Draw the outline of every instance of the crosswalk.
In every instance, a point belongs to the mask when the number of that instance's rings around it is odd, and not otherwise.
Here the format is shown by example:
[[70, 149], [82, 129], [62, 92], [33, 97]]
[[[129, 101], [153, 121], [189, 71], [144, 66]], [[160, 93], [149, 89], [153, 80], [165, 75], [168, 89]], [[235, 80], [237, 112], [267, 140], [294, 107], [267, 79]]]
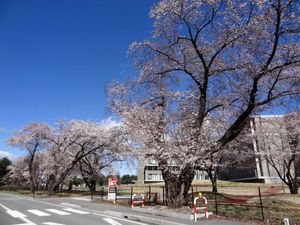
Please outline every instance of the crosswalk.
[[70, 208], [64, 208], [65, 211], [67, 211], [79, 214], [89, 214], [89, 212], [84, 211], [76, 209]]
[[29, 212], [38, 216], [50, 216], [50, 214], [44, 212], [39, 210], [26, 210]]
[[[76, 208], [76, 209], [70, 207], [66, 207], [57, 209], [53, 208], [37, 209], [29, 209], [13, 210], [1, 204], [0, 203], [0, 207], [4, 208], [7, 214], [11, 216], [12, 217], [20, 219], [23, 223], [17, 224], [15, 225], [66, 225], [64, 224], [53, 222], [41, 222], [37, 223], [31, 221], [35, 218], [31, 216], [35, 216], [40, 217], [43, 218], [48, 221], [54, 218], [50, 216], [68, 216], [76, 214], [80, 215], [84, 215], [89, 214], [98, 216], [101, 214], [96, 213], [92, 213], [87, 211]], [[107, 216], [105, 215], [101, 215], [102, 219], [102, 220], [105, 224], [114, 225], [120, 225], [124, 224], [122, 222], [120, 223], [115, 220], [116, 218], [105, 217]], [[146, 225], [145, 224], [134, 221], [130, 221], [130, 223], [142, 225]], [[127, 220], [125, 219], [117, 219], [123, 221]]]
[[49, 209], [40, 210], [34, 209], [30, 209], [22, 211], [21, 212], [16, 210], [10, 210], [6, 211], [9, 215], [15, 218], [20, 217], [26, 217], [26, 211], [27, 212], [36, 216], [43, 217], [47, 217], [53, 215], [67, 216], [73, 214], [71, 213], [83, 215], [84, 214], [90, 214], [90, 212], [85, 211], [77, 209], [69, 208], [55, 209], [51, 209], [51, 208]]
[[71, 213], [59, 210], [55, 209], [45, 209], [48, 211], [55, 214], [62, 215], [71, 215]]

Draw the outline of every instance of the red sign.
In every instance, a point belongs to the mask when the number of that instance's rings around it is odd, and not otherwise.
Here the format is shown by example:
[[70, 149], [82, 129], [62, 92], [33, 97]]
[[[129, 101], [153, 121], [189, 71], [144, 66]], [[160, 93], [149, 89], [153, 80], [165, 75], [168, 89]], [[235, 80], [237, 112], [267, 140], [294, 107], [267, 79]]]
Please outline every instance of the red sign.
[[117, 185], [118, 179], [116, 178], [109, 178], [108, 185], [110, 188], [113, 187], [117, 187]]

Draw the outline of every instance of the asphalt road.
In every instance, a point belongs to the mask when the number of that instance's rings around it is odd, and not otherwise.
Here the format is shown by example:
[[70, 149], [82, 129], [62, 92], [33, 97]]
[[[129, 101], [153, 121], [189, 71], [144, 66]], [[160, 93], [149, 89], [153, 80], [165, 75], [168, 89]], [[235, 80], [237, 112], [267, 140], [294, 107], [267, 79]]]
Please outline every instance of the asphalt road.
[[[149, 224], [172, 225], [195, 225], [195, 222], [185, 220], [146, 214], [132, 211], [130, 207], [125, 207], [109, 204], [100, 204], [89, 201], [89, 197], [35, 199], [18, 195], [13, 195], [5, 193], [0, 193], [0, 225], [102, 225], [145, 225]], [[250, 224], [241, 222], [224, 220], [203, 220], [198, 222], [198, 224], [205, 225], [248, 225]]]
[[77, 205], [67, 204], [68, 203], [62, 204], [52, 203], [23, 197], [4, 194], [0, 194], [0, 225], [97, 225], [101, 224], [106, 225], [143, 225], [144, 223], [135, 222], [120, 218], [116, 218], [96, 211], [95, 210], [83, 209]]

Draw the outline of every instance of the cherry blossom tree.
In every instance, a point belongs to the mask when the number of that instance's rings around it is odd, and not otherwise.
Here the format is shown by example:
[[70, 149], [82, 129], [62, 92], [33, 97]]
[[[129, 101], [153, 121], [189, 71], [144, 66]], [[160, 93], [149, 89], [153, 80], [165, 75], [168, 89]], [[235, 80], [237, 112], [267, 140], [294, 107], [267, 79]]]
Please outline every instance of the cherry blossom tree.
[[38, 162], [36, 159], [38, 153], [43, 151], [46, 148], [47, 144], [44, 139], [48, 135], [49, 131], [47, 124], [43, 123], [30, 123], [23, 128], [10, 138], [8, 140], [8, 144], [12, 147], [16, 147], [25, 150], [27, 154], [25, 158], [25, 162], [28, 167], [29, 178], [30, 184], [30, 190], [34, 197], [35, 189], [37, 181], [37, 166]]
[[24, 173], [26, 170], [27, 165], [26, 167], [25, 161], [23, 157], [18, 157], [20, 158], [15, 159], [12, 164], [8, 167], [9, 171], [9, 172], [7, 175], [7, 182], [10, 184], [14, 184], [20, 186], [24, 185], [25, 183], [29, 182], [29, 180]]
[[38, 184], [47, 186], [49, 196], [55, 191], [74, 170], [75, 166], [81, 164], [82, 172], [86, 167], [82, 165], [92, 159], [97, 160], [98, 170], [110, 165], [114, 160], [123, 158], [124, 153], [128, 152], [128, 147], [126, 143], [126, 136], [122, 126], [113, 126], [107, 127], [107, 124], [96, 123], [79, 120], [72, 120], [70, 121], [61, 121], [54, 127], [44, 123], [31, 123], [26, 126], [8, 140], [10, 146], [21, 148], [26, 150], [28, 155], [22, 159], [26, 166], [22, 169], [17, 166], [12, 166], [10, 175], [11, 179], [22, 179], [29, 180], [32, 193], [33, 193]]
[[82, 158], [78, 163], [78, 168], [83, 179], [85, 183], [91, 191], [96, 191], [96, 184], [99, 179], [100, 175], [100, 172], [105, 168], [112, 167], [113, 162], [115, 162], [123, 159], [123, 155], [117, 154], [117, 152], [113, 152], [105, 149], [101, 149], [103, 150], [101, 151], [94, 152]]
[[51, 134], [46, 139], [51, 146], [45, 153], [46, 160], [44, 165], [45, 169], [45, 174], [48, 178], [48, 194], [51, 195], [65, 179], [68, 175], [69, 176], [77, 164], [81, 161], [81, 163], [94, 155], [100, 156], [102, 154], [109, 151], [112, 155], [117, 153], [117, 151], [122, 152], [127, 152], [122, 148], [126, 148], [124, 144], [123, 132], [121, 128], [115, 127], [108, 129], [96, 123], [79, 120], [72, 120], [68, 122], [61, 121], [56, 128], [52, 129]]
[[[150, 15], [154, 22], [153, 39], [138, 43], [133, 43], [129, 49], [134, 64], [140, 74], [130, 82], [121, 82], [112, 84], [109, 91], [112, 111], [120, 115], [136, 142], [138, 154], [157, 160], [165, 181], [168, 205], [172, 207], [179, 207], [187, 204], [188, 191], [194, 176], [195, 170], [203, 160], [220, 151], [240, 134], [246, 124], [249, 117], [269, 109], [278, 107], [298, 99], [300, 91], [300, 78], [299, 73], [300, 59], [299, 34], [300, 30], [299, 1], [293, 0], [234, 0], [162, 0], [152, 8]], [[222, 133], [216, 136], [207, 135], [208, 127], [213, 127], [210, 121], [216, 120], [225, 125]], [[174, 172], [167, 162], [177, 160], [178, 171]]]

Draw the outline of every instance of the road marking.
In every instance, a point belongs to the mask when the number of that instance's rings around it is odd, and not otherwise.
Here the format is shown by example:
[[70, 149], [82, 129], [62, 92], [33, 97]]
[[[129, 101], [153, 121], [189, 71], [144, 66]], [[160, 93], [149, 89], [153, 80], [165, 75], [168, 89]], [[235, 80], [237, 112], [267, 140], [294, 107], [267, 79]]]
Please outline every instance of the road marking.
[[[133, 221], [127, 219], [121, 218], [114, 216], [106, 214], [102, 214], [98, 213], [98, 210], [88, 209], [84, 209], [87, 210], [94, 212], [93, 214], [96, 215], [103, 217], [107, 217], [126, 222], [129, 222], [135, 224], [142, 225], [146, 225], [148, 224], [144, 223]], [[53, 203], [43, 201], [29, 198], [19, 198], [17, 199], [22, 199], [33, 202], [37, 203], [41, 203], [46, 205], [50, 205], [54, 207], [63, 207], [62, 205], [58, 205]], [[33, 223], [29, 224], [27, 225], [37, 225]], [[183, 225], [181, 224], [177, 223], [179, 224], [177, 225]], [[1, 203], [0, 205], [1, 207]], [[80, 205], [79, 207], [81, 207]], [[24, 219], [26, 219], [25, 217]]]
[[90, 196], [89, 198], [83, 197], [73, 197], [74, 200], [89, 201], [91, 201]]
[[55, 209], [46, 209], [47, 211], [61, 215], [72, 215], [70, 213], [63, 211]]
[[0, 206], [6, 210], [7, 211], [9, 211], [12, 210], [7, 207], [1, 204], [0, 205]]
[[123, 225], [114, 220], [110, 218], [103, 218], [103, 220], [111, 224], [112, 225]]
[[63, 210], [76, 213], [81, 214], [91, 214], [88, 212], [79, 210], [70, 208], [63, 208]]
[[26, 210], [29, 212], [38, 216], [50, 216], [50, 214], [43, 212], [39, 210]]
[[23, 221], [27, 223], [19, 224], [14, 224], [17, 225], [37, 225], [28, 219], [26, 218], [19, 218]]
[[11, 210], [11, 209], [1, 204], [0, 205], [0, 206], [6, 210], [6, 214], [7, 213], [13, 217], [16, 218], [18, 218], [24, 222], [26, 223], [20, 224], [15, 224], [18, 225], [37, 225], [31, 221], [25, 217], [27, 216], [15, 210]]
[[7, 211], [6, 211], [9, 215], [15, 218], [23, 218], [27, 216], [18, 211], [14, 210], [9, 210]]
[[23, 199], [21, 198], [0, 198], [0, 201], [4, 200], [3, 201], [5, 200], [6, 201], [14, 200], [15, 201], [17, 199]]
[[44, 222], [41, 224], [50, 225], [65, 225], [63, 224], [53, 222]]
[[[76, 204], [73, 204], [64, 202], [59, 204], [64, 207], [80, 208], [81, 208], [81, 206]], [[51, 204], [53, 203], [48, 203]]]

